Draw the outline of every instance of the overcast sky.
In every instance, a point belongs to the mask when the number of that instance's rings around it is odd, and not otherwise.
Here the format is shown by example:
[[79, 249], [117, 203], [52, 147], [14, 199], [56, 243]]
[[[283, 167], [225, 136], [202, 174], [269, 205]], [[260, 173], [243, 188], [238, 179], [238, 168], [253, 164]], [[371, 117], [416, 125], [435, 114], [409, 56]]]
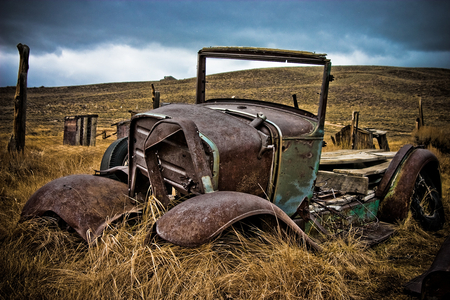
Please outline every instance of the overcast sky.
[[[16, 86], [19, 60], [16, 44], [21, 43], [30, 46], [28, 86], [63, 86], [113, 82], [158, 80], [169, 74], [179, 79], [195, 77], [196, 73], [196, 54], [199, 49], [210, 46], [244, 46], [277, 48], [327, 53], [334, 65], [383, 65], [413, 67], [433, 67], [450, 68], [450, 0], [332, 1], [132, 1], [6, 0], [0, 0], [0, 86]], [[226, 61], [217, 65], [217, 71], [227, 71]]]

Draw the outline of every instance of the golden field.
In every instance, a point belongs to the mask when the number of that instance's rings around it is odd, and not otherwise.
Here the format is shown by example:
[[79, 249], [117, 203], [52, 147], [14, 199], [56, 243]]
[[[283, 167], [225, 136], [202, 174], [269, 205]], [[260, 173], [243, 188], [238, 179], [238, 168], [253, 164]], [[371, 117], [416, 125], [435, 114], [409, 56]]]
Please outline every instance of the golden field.
[[[102, 130], [114, 131], [113, 123], [130, 118], [129, 110], [141, 111], [151, 108], [151, 83], [161, 92], [161, 102], [195, 103], [195, 78], [171, 81], [116, 83], [62, 87], [33, 87], [28, 89], [26, 150], [24, 154], [10, 154], [5, 150], [12, 130], [14, 87], [0, 88], [0, 259], [0, 299], [249, 299], [410, 299], [402, 292], [404, 284], [427, 269], [443, 241], [450, 233], [449, 221], [439, 232], [424, 232], [411, 217], [397, 226], [397, 234], [382, 244], [367, 250], [353, 234], [344, 239], [332, 239], [324, 243], [323, 253], [310, 253], [294, 238], [277, 233], [254, 232], [248, 235], [237, 227], [229, 230], [210, 243], [193, 249], [176, 246], [160, 240], [145, 241], [146, 235], [161, 212], [153, 203], [146, 206], [140, 222], [132, 224], [121, 222], [105, 231], [97, 245], [89, 246], [75, 234], [58, 229], [49, 219], [18, 223], [22, 207], [33, 192], [45, 183], [62, 176], [80, 173], [92, 174], [99, 166], [103, 153], [115, 137], [104, 140], [99, 136], [95, 147], [69, 146], [62, 144], [64, 116], [99, 114], [98, 133]], [[332, 68], [335, 79], [330, 85], [326, 129], [327, 151], [334, 149], [329, 136], [350, 123], [352, 111], [360, 111], [360, 126], [386, 130], [392, 151], [407, 143], [427, 144], [440, 159], [443, 184], [443, 199], [447, 220], [450, 218], [450, 70], [440, 69], [357, 66]], [[218, 74], [208, 77], [213, 97], [229, 97], [234, 94], [244, 98], [259, 94], [262, 100], [276, 99], [283, 103], [291, 103], [291, 95], [297, 93], [301, 107], [311, 108], [315, 99], [300, 75], [314, 68], [278, 68]], [[424, 107], [425, 130], [413, 135], [420, 96]]]

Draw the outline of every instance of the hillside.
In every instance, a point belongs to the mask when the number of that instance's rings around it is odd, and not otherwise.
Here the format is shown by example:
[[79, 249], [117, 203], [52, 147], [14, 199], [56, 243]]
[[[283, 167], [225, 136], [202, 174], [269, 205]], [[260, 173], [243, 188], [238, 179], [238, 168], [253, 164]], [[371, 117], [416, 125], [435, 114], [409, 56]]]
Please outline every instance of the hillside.
[[[388, 130], [388, 138], [395, 139], [407, 135], [414, 129], [415, 120], [418, 114], [418, 98], [422, 97], [426, 125], [439, 126], [450, 124], [450, 69], [385, 67], [373, 66], [339, 66], [331, 68], [335, 79], [330, 85], [327, 118], [327, 137], [339, 129], [339, 126], [349, 124], [352, 110], [360, 111], [360, 126]], [[56, 135], [62, 133], [64, 116], [70, 116], [84, 114], [99, 114], [99, 128], [114, 129], [110, 125], [118, 121], [130, 118], [129, 110], [145, 111], [151, 109], [151, 84], [155, 84], [156, 90], [161, 91], [161, 102], [176, 102], [195, 103], [195, 78], [180, 80], [167, 80], [152, 82], [136, 82], [112, 83], [78, 86], [28, 88], [27, 135]], [[318, 100], [307, 93], [310, 83], [304, 79], [314, 72], [314, 67], [293, 67], [239, 71], [208, 76], [208, 89], [213, 97], [229, 97], [234, 95], [240, 98], [256, 99], [254, 93], [258, 91], [259, 100], [273, 99], [291, 106], [291, 94], [297, 94], [300, 106], [309, 109]], [[2, 109], [0, 116], [0, 133], [10, 133], [13, 114], [13, 102], [15, 87], [2, 87], [0, 91], [0, 105]]]

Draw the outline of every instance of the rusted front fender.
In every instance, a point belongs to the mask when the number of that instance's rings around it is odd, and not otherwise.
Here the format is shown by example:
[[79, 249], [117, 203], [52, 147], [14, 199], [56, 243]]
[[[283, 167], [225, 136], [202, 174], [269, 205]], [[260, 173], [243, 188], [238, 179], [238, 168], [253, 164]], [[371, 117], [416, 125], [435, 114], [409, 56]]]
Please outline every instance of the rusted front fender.
[[385, 197], [387, 192], [388, 192], [394, 176], [398, 171], [400, 166], [404, 160], [414, 150], [414, 146], [410, 144], [405, 145], [398, 151], [385, 172], [381, 181], [377, 188], [376, 193], [376, 197], [381, 199]]
[[[394, 158], [393, 162], [397, 162], [396, 170], [392, 173], [388, 187], [384, 187], [385, 192], [379, 208], [379, 219], [392, 223], [406, 218], [408, 214], [415, 183], [419, 174], [422, 170], [431, 176], [435, 184], [440, 196], [441, 194], [441, 183], [439, 169], [439, 162], [435, 155], [428, 150], [418, 148], [414, 149], [409, 149], [399, 161]], [[383, 177], [382, 184], [384, 179]]]
[[263, 215], [267, 215], [274, 216], [279, 222], [283, 222], [304, 240], [308, 246], [316, 250], [320, 250], [320, 247], [313, 241], [293, 222], [291, 218], [275, 205], [266, 200], [254, 195], [230, 191], [218, 191], [213, 193], [203, 194], [189, 199], [171, 209], [156, 222], [156, 233], [162, 238], [177, 245], [189, 247], [195, 247], [207, 242], [237, 221], [242, 220], [250, 216]]
[[128, 213], [138, 212], [137, 207], [133, 204], [128, 196], [128, 188], [126, 184], [107, 178], [90, 175], [71, 175], [51, 181], [39, 189], [32, 195], [23, 208], [21, 216], [21, 221], [35, 217], [43, 216], [50, 213], [58, 216], [71, 227], [84, 239], [89, 242], [94, 241], [100, 235], [110, 221], [111, 222]]

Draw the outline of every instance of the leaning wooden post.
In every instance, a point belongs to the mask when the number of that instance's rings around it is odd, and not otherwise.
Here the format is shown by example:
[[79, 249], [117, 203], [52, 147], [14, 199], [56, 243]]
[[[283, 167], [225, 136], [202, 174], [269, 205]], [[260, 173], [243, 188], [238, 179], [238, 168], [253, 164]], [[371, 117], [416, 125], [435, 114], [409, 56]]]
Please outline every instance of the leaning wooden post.
[[357, 149], [357, 140], [358, 130], [359, 112], [357, 111], [353, 111], [352, 115], [351, 134], [351, 148], [353, 149]]
[[17, 46], [20, 56], [20, 61], [18, 75], [18, 81], [16, 87], [16, 91], [14, 99], [14, 110], [13, 133], [8, 144], [8, 152], [14, 151], [18, 152], [19, 151], [24, 152], [25, 144], [26, 121], [27, 91], [27, 75], [29, 67], [29, 53], [30, 49], [27, 45], [23, 45], [19, 43]]
[[294, 107], [298, 109], [299, 108], [297, 99], [297, 95], [295, 94], [292, 95], [293, 99]]

